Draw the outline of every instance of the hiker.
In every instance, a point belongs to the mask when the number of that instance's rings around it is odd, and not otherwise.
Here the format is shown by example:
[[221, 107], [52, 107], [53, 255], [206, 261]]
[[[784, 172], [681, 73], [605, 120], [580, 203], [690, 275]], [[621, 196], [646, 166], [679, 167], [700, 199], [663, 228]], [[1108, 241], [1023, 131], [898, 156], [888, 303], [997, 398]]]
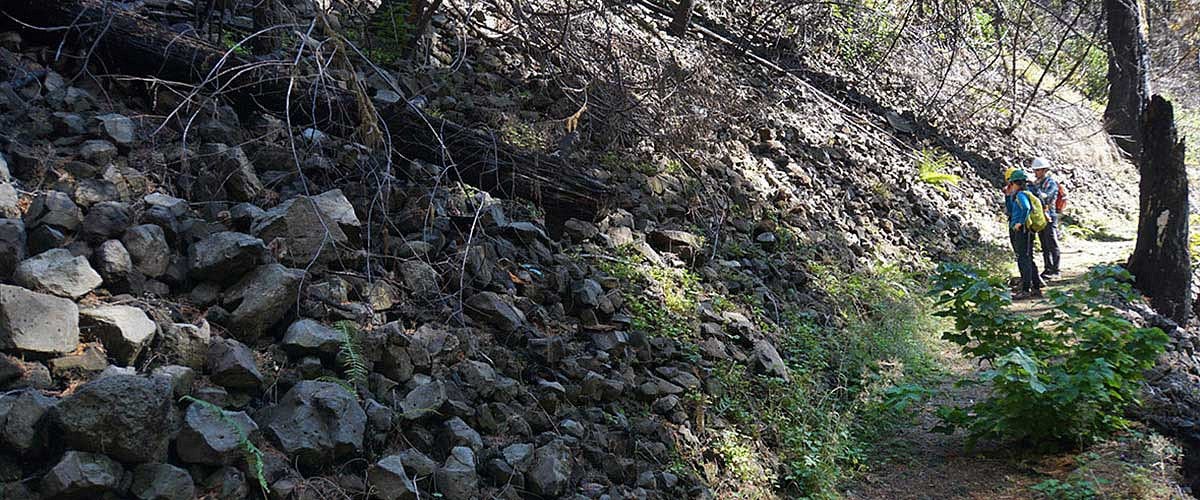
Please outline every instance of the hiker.
[[1042, 284], [1033, 258], [1034, 246], [1034, 234], [1027, 226], [1031, 211], [1035, 208], [1034, 196], [1028, 189], [1028, 176], [1023, 170], [1010, 169], [1006, 174], [1006, 185], [1004, 190], [1010, 235], [1010, 241], [1014, 250], [1020, 275], [1020, 286], [1013, 296], [1015, 300], [1042, 296], [1041, 288]]
[[1058, 182], [1050, 175], [1051, 163], [1047, 158], [1038, 157], [1031, 162], [1036, 178], [1034, 182], [1032, 191], [1038, 196], [1045, 210], [1047, 221], [1047, 226], [1037, 234], [1042, 248], [1043, 262], [1043, 272], [1040, 276], [1046, 280], [1058, 279], [1060, 272], [1060, 267], [1061, 254], [1058, 242], [1058, 214], [1055, 208], [1059, 195], [1060, 188]]

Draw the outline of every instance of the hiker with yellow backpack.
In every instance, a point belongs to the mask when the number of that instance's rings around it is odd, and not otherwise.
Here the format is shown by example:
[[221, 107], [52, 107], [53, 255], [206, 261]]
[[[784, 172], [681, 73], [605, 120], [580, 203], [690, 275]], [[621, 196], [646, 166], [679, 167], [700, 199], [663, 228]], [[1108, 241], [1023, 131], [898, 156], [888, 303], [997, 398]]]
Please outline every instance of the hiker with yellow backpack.
[[1038, 233], [1047, 227], [1046, 215], [1038, 197], [1029, 190], [1029, 177], [1023, 170], [1011, 168], [1005, 173], [1006, 185], [1004, 189], [1011, 243], [1016, 256], [1017, 264], [1020, 275], [1020, 286], [1013, 296], [1014, 300], [1018, 300], [1042, 296], [1042, 283], [1034, 259], [1034, 242]]

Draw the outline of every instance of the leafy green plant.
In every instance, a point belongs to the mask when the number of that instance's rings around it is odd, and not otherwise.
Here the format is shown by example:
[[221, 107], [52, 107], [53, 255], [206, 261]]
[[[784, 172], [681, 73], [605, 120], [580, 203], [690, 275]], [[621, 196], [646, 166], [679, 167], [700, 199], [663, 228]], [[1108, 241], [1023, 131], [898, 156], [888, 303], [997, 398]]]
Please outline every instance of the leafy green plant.
[[1068, 293], [1056, 290], [1048, 293], [1053, 309], [1036, 319], [1010, 311], [1011, 295], [999, 280], [962, 264], [941, 264], [932, 287], [941, 310], [936, 314], [954, 318], [956, 329], [943, 336], [960, 347], [963, 352], [991, 365], [975, 379], [962, 380], [959, 384], [988, 384], [992, 390], [989, 397], [968, 407], [943, 407], [938, 410], [941, 431], [967, 430], [969, 447], [982, 438], [1017, 439], [1040, 444], [1079, 444], [1093, 441], [1129, 424], [1122, 416], [1126, 407], [1136, 403], [1143, 372], [1151, 367], [1164, 348], [1168, 337], [1158, 328], [1137, 328], [1108, 305], [1110, 299], [1131, 300], [1136, 297], [1128, 283], [1132, 276], [1121, 268], [1099, 266], [1088, 273], [1086, 288]]
[[946, 185], [957, 185], [961, 180], [961, 176], [945, 172], [952, 160], [951, 155], [944, 153], [940, 153], [934, 150], [928, 149], [922, 151], [917, 163], [918, 169], [918, 177], [920, 181], [931, 185], [943, 193], [949, 192]]
[[379, 63], [388, 65], [398, 63], [404, 56], [412, 37], [413, 26], [409, 23], [410, 9], [410, 2], [388, 2], [374, 13], [369, 22], [360, 33], [351, 33], [367, 40], [371, 57]]
[[361, 340], [357, 325], [350, 321], [345, 320], [337, 322], [334, 326], [343, 336], [337, 359], [342, 365], [349, 383], [353, 385], [365, 384], [367, 379], [368, 371], [362, 352]]
[[190, 396], [183, 396], [180, 401], [196, 405], [207, 410], [218, 416], [220, 420], [231, 428], [238, 435], [238, 443], [243, 452], [244, 456], [264, 495], [268, 496], [270, 489], [265, 477], [263, 455], [261, 451], [254, 445], [241, 427], [237, 423], [227, 416], [223, 408], [209, 402]]
[[1062, 481], [1055, 479], [1048, 479], [1032, 487], [1033, 490], [1041, 494], [1042, 497], [1054, 500], [1090, 500], [1098, 497], [1097, 492], [1092, 483], [1088, 482], [1074, 482]]

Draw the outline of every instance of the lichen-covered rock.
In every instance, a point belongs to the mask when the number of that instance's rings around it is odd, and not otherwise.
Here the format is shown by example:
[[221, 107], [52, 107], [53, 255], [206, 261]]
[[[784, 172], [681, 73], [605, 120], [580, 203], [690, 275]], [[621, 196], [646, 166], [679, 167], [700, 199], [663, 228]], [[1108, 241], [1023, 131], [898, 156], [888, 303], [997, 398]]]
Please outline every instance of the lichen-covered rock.
[[81, 328], [88, 336], [100, 340], [111, 358], [123, 365], [131, 365], [138, 357], [144, 348], [153, 338], [158, 329], [156, 324], [140, 308], [124, 305], [110, 305], [80, 310], [80, 320]]
[[14, 282], [32, 290], [44, 291], [61, 297], [77, 298], [93, 290], [103, 282], [101, 277], [82, 256], [74, 256], [68, 249], [56, 248], [44, 252], [21, 262], [14, 273]]

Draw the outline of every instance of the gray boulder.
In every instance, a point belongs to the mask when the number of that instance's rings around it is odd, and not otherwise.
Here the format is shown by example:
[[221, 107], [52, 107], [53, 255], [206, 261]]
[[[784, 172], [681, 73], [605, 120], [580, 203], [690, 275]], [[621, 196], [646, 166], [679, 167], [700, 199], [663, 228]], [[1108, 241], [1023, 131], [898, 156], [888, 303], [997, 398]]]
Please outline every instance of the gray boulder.
[[241, 147], [232, 147], [218, 143], [211, 143], [201, 146], [200, 154], [209, 162], [209, 166], [201, 177], [201, 181], [208, 189], [207, 197], [211, 200], [220, 200], [227, 195], [238, 201], [252, 201], [264, 188], [254, 169], [253, 165]]
[[136, 376], [116, 375], [95, 380], [79, 387], [50, 411], [58, 431], [56, 435], [68, 448], [85, 451], [103, 452], [123, 462], [144, 463], [164, 460], [172, 430], [171, 422], [172, 394], [170, 385], [163, 380]]
[[347, 456], [359, 454], [362, 450], [367, 418], [355, 395], [336, 383], [306, 380], [297, 384], [282, 398], [278, 404], [263, 411], [259, 422], [265, 433], [278, 444], [281, 451], [294, 458], [305, 468], [317, 468]]
[[469, 447], [454, 447], [445, 463], [437, 472], [437, 483], [439, 493], [448, 500], [471, 500], [479, 497], [479, 478], [477, 473], [475, 456]]
[[226, 388], [253, 391], [258, 391], [263, 382], [263, 377], [256, 364], [254, 354], [247, 346], [233, 339], [218, 339], [212, 341], [209, 346], [206, 364], [210, 380], [214, 383]]
[[24, 288], [0, 284], [0, 348], [39, 354], [64, 353], [74, 351], [79, 342], [78, 309], [75, 303], [70, 300], [30, 291]]
[[93, 499], [102, 498], [105, 494], [118, 491], [125, 473], [120, 463], [102, 454], [68, 451], [62, 458], [42, 479], [41, 492], [44, 498], [71, 500], [76, 499]]
[[565, 493], [569, 484], [572, 468], [570, 449], [560, 440], [557, 439], [535, 450], [533, 460], [526, 476], [528, 485], [534, 493], [547, 497], [557, 497]]
[[400, 405], [403, 417], [409, 420], [416, 420], [439, 411], [447, 402], [447, 396], [444, 383], [438, 379], [415, 387], [410, 391]]
[[24, 225], [19, 219], [0, 219], [0, 279], [5, 279], [11, 276], [20, 262], [25, 259], [27, 237]]
[[89, 209], [81, 227], [80, 233], [90, 242], [98, 242], [121, 236], [132, 223], [130, 211], [127, 205], [121, 202], [105, 201], [96, 204]]
[[123, 115], [114, 113], [109, 113], [96, 116], [96, 118], [101, 122], [102, 128], [107, 136], [114, 142], [121, 145], [129, 145], [133, 143], [136, 134], [136, 130], [133, 121], [129, 118]]
[[19, 197], [15, 188], [11, 183], [7, 182], [0, 178], [0, 218], [18, 218], [23, 214], [19, 204]]
[[139, 500], [193, 500], [195, 496], [195, 488], [191, 476], [186, 470], [167, 464], [146, 464], [140, 465], [134, 469], [130, 493]]
[[512, 332], [521, 327], [526, 321], [523, 313], [506, 302], [497, 294], [493, 292], [482, 292], [472, 296], [467, 300], [468, 312], [471, 316], [478, 320], [492, 325], [504, 332]]
[[242, 444], [243, 439], [251, 439], [258, 431], [258, 426], [246, 413], [223, 410], [200, 403], [193, 402], [186, 410], [183, 421], [183, 426], [176, 439], [176, 451], [183, 462], [208, 465], [229, 465], [234, 463], [244, 455]]
[[23, 261], [18, 265], [13, 277], [16, 283], [30, 289], [44, 291], [64, 297], [77, 298], [98, 287], [102, 282], [102, 278], [90, 265], [85, 257], [72, 255], [68, 249], [57, 248], [47, 251]]
[[42, 395], [40, 391], [27, 389], [22, 391], [7, 393], [0, 397], [0, 442], [6, 449], [14, 451], [20, 456], [45, 449], [47, 435], [43, 416], [57, 403], [56, 399]]
[[125, 247], [117, 240], [107, 240], [98, 247], [93, 256], [93, 262], [102, 279], [106, 289], [113, 293], [139, 292], [144, 284], [144, 278], [135, 272], [131, 258]]
[[760, 371], [768, 375], [778, 377], [786, 380], [790, 380], [789, 370], [776, 349], [770, 342], [764, 339], [760, 339], [754, 343], [753, 359], [755, 367]]
[[280, 259], [295, 266], [306, 266], [313, 262], [327, 262], [338, 257], [338, 247], [351, 241], [344, 228], [357, 228], [358, 222], [350, 205], [340, 191], [331, 191], [318, 196], [301, 196], [288, 200], [265, 212], [254, 224], [251, 232], [273, 246], [284, 249]]
[[344, 338], [343, 334], [339, 331], [314, 320], [306, 318], [295, 322], [287, 329], [282, 342], [282, 346], [291, 356], [300, 356], [312, 354], [321, 355], [328, 358], [336, 355], [340, 349]]
[[399, 263], [398, 271], [407, 287], [415, 297], [422, 299], [429, 300], [436, 298], [441, 291], [440, 278], [436, 270], [427, 262], [420, 260], [410, 260]]
[[689, 261], [702, 257], [702, 239], [698, 236], [685, 231], [673, 230], [656, 230], [647, 234], [646, 241], [657, 251], [674, 253], [684, 260]]
[[112, 305], [80, 310], [81, 329], [89, 336], [98, 340], [103, 344], [110, 358], [123, 365], [131, 365], [138, 357], [144, 348], [153, 338], [158, 329], [157, 325], [140, 308], [124, 305]]
[[380, 460], [368, 469], [367, 478], [371, 488], [371, 497], [383, 500], [417, 500], [417, 490], [416, 482], [406, 473], [401, 455], [390, 455]]
[[140, 272], [151, 278], [157, 278], [166, 272], [171, 260], [171, 251], [164, 232], [160, 226], [153, 224], [144, 224], [127, 229], [122, 238], [122, 242], [128, 251], [134, 264]]
[[262, 240], [246, 234], [226, 231], [213, 234], [192, 245], [189, 250], [189, 272], [193, 278], [201, 280], [210, 280], [229, 283], [237, 280], [267, 258], [267, 251]]
[[25, 225], [30, 229], [43, 225], [47, 225], [68, 231], [73, 231], [79, 227], [83, 219], [82, 212], [66, 193], [55, 191], [47, 191], [36, 197], [26, 212], [24, 218]]
[[234, 336], [244, 341], [250, 342], [258, 338], [295, 308], [300, 285], [304, 276], [304, 270], [286, 268], [279, 264], [275, 263], [259, 267], [227, 290], [223, 298], [225, 306], [237, 305], [230, 313], [228, 328]]

